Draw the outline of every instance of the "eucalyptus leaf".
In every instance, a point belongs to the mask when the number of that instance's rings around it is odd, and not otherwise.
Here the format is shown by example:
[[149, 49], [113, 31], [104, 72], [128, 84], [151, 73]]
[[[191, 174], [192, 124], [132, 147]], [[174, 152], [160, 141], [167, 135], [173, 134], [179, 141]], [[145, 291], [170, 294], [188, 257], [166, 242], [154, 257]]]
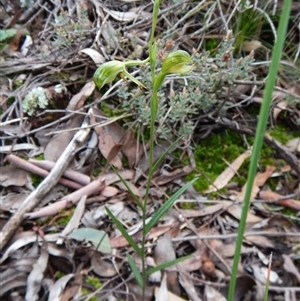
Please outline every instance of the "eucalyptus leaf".
[[104, 231], [91, 228], [80, 228], [76, 230], [75, 230], [70, 234], [68, 236], [69, 238], [74, 239], [80, 241], [88, 241], [92, 243], [97, 249], [99, 251], [105, 253], [111, 253], [111, 249], [110, 242], [108, 236]]

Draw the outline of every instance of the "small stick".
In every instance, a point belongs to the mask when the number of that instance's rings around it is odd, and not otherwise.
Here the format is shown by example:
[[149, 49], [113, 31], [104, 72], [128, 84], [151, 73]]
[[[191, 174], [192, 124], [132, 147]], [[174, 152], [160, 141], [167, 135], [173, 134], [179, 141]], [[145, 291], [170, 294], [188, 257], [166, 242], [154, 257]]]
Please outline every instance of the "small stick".
[[[91, 182], [91, 178], [88, 176], [79, 172], [73, 170], [67, 169], [63, 174], [63, 176], [80, 184], [84, 186], [90, 183]], [[40, 160], [30, 159], [27, 161], [41, 168], [45, 169], [49, 171], [54, 167], [55, 164], [56, 163], [48, 160]]]
[[[26, 213], [25, 218], [33, 219], [34, 218], [38, 218], [42, 217], [49, 216], [56, 214], [60, 211], [67, 208], [69, 206], [75, 205], [84, 195], [89, 196], [97, 193], [104, 189], [107, 186], [119, 180], [118, 175], [114, 172], [109, 172], [99, 176], [93, 181], [87, 185], [76, 191], [66, 196], [52, 204], [39, 209], [38, 211]], [[126, 179], [132, 179], [134, 174], [133, 170], [121, 170], [119, 173], [121, 177], [125, 180]]]
[[54, 167], [49, 174], [31, 194], [29, 195], [18, 209], [5, 225], [0, 233], [0, 251], [4, 248], [18, 228], [22, 222], [24, 218], [25, 213], [32, 211], [43, 197], [56, 185], [59, 180], [73, 158], [76, 152], [82, 144], [87, 138], [90, 131], [90, 129], [85, 128], [88, 123], [84, 122], [81, 129], [76, 133], [71, 141], [58, 160]]
[[[26, 161], [12, 154], [11, 154], [6, 157], [7, 161], [16, 166], [22, 169], [31, 173], [36, 174], [43, 177], [47, 177], [50, 173], [48, 171], [28, 161]], [[68, 187], [76, 190], [82, 188], [83, 185], [78, 181], [75, 182], [65, 178], [60, 178], [57, 183], [60, 183]], [[53, 163], [53, 167], [54, 165], [56, 163]]]

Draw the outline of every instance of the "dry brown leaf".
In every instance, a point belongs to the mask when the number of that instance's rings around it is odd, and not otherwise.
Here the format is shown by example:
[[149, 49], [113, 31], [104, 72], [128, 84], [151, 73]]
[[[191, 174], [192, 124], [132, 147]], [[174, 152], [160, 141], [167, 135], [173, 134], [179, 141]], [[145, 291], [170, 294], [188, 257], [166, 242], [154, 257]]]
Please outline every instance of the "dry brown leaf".
[[1, 196], [0, 209], [4, 211], [7, 211], [14, 212], [20, 207], [23, 202], [28, 196], [28, 192], [23, 191], [25, 192], [23, 193], [18, 193], [10, 192], [5, 195], [3, 195]]
[[202, 250], [198, 250], [192, 254], [191, 255], [192, 257], [177, 264], [180, 271], [189, 272], [193, 271], [200, 270], [200, 269], [202, 265], [202, 256], [203, 252]]
[[289, 273], [293, 274], [296, 278], [298, 282], [299, 285], [300, 283], [300, 273], [299, 271], [290, 257], [289, 255], [283, 254], [284, 261], [284, 265], [283, 266], [285, 270]]
[[[142, 157], [138, 164], [135, 176], [134, 181], [135, 182], [139, 179], [143, 172], [144, 174], [148, 171], [149, 167], [149, 152]], [[168, 141], [163, 141], [159, 144], [161, 145], [157, 145], [154, 147], [154, 151], [153, 160], [154, 162], [158, 160], [158, 159], [170, 145], [170, 142]], [[168, 152], [171, 153], [174, 149], [175, 151], [175, 146]]]
[[55, 301], [61, 301], [61, 297], [63, 293], [65, 288], [70, 280], [76, 275], [74, 274], [67, 274], [57, 280], [51, 287], [49, 291], [49, 295], [48, 300]]
[[291, 152], [296, 152], [300, 153], [300, 137], [296, 138], [295, 138], [288, 141], [285, 146], [286, 146], [287, 149]]
[[259, 198], [266, 201], [266, 202], [271, 201], [278, 200], [276, 203], [281, 206], [292, 209], [298, 211], [300, 211], [300, 201], [288, 198], [286, 200], [285, 197], [281, 195], [271, 191], [261, 191], [259, 194]]
[[[140, 300], [149, 301], [153, 301], [154, 287], [148, 284], [146, 286], [145, 293], [144, 295], [141, 288], [134, 280], [128, 283], [127, 284], [129, 291], [129, 293], [133, 295], [134, 297], [128, 300], [133, 300], [142, 301]], [[124, 296], [123, 294], [116, 300], [121, 300]]]
[[[265, 172], [258, 172], [255, 177], [251, 194], [251, 198], [249, 199], [254, 199], [259, 191], [259, 187], [263, 186], [267, 180], [268, 180], [275, 170], [276, 168], [273, 166], [266, 166], [266, 168]], [[247, 185], [246, 183], [243, 187], [241, 192], [236, 195], [235, 199], [238, 201], [243, 201], [246, 189], [246, 185]]]
[[[227, 212], [231, 214], [233, 216], [238, 220], [240, 220], [242, 212], [242, 206], [240, 205], [234, 205], [227, 208]], [[261, 221], [263, 219], [255, 215], [250, 212], [248, 212], [247, 217], [247, 223], [256, 223]]]
[[137, 164], [141, 156], [142, 156], [143, 150], [141, 143], [136, 139], [134, 135], [134, 131], [132, 129], [128, 129], [125, 133], [125, 134], [120, 143], [123, 145], [122, 149], [122, 153], [125, 155], [128, 160], [129, 167], [132, 168]]
[[109, 119], [106, 114], [99, 109], [95, 107], [93, 107], [91, 111], [90, 117], [91, 123], [93, 126], [96, 122], [99, 123], [106, 123], [106, 124], [102, 126], [107, 127], [109, 127], [109, 133], [115, 142], [117, 144], [121, 143], [122, 140], [125, 134], [125, 132], [121, 126], [116, 122], [113, 121], [115, 120], [109, 120], [109, 123], [107, 123], [108, 119]]
[[[164, 226], [165, 225], [161, 226], [155, 227], [151, 229], [149, 235], [148, 233], [147, 239], [151, 239], [159, 237], [161, 235], [162, 235], [170, 230], [174, 225], [170, 225]], [[110, 240], [111, 249], [112, 248], [117, 248], [124, 247], [128, 245], [129, 245], [128, 241], [121, 235]], [[141, 233], [141, 230], [131, 236], [136, 241], [140, 241], [142, 232]]]
[[[166, 279], [165, 275], [162, 280], [160, 288], [156, 287], [155, 288], [155, 301], [183, 301], [186, 299], [183, 299], [172, 293], [173, 292], [168, 291], [166, 284], [167, 283]], [[200, 298], [199, 301], [201, 301]]]
[[226, 298], [218, 291], [213, 287], [209, 285], [205, 285], [205, 291], [204, 289], [205, 299], [207, 301], [226, 301]]
[[[132, 183], [128, 181], [126, 181], [124, 180], [126, 184], [129, 188], [134, 194], [135, 195], [139, 198], [141, 197], [139, 189]], [[125, 191], [128, 191], [128, 189], [123, 182], [117, 182], [116, 185], [121, 189]]]
[[47, 267], [48, 261], [49, 256], [47, 248], [47, 242], [44, 241], [41, 248], [41, 252], [40, 256], [37, 260], [32, 266], [32, 270], [28, 276], [27, 281], [27, 288], [26, 293], [25, 300], [30, 300], [34, 301], [39, 300], [39, 292], [41, 288], [43, 279], [44, 277], [44, 273]]
[[67, 110], [77, 110], [83, 107], [87, 99], [93, 92], [95, 88], [95, 85], [93, 81], [89, 81], [91, 82], [86, 83], [79, 93], [75, 94], [70, 101], [67, 107]]
[[209, 193], [214, 192], [226, 186], [230, 180], [234, 177], [238, 170], [242, 165], [245, 160], [251, 155], [251, 151], [248, 150], [242, 154], [229, 165], [216, 179], [213, 184], [209, 186], [208, 190], [205, 191], [205, 193]]
[[256, 40], [253, 40], [249, 41], [244, 41], [242, 44], [242, 50], [246, 52], [251, 52], [253, 50], [255, 51], [256, 50], [263, 46], [261, 42]]
[[[112, 164], [113, 165], [118, 169], [122, 169], [122, 162], [119, 156], [118, 155], [120, 148], [118, 147], [118, 151], [114, 151], [116, 147], [116, 146], [119, 146], [113, 139], [110, 135], [108, 130], [103, 127], [96, 127], [95, 130], [99, 136], [99, 149], [102, 154], [107, 160], [107, 162]], [[114, 153], [111, 155], [112, 151]]]
[[[110, 150], [110, 151], [106, 159], [107, 161], [106, 165], [107, 164], [111, 164], [110, 163], [114, 165], [113, 162], [119, 157], [118, 155], [120, 152], [122, 148], [122, 144], [115, 144]], [[99, 143], [101, 140], [99, 136], [99, 138]], [[115, 167], [117, 167], [116, 165]]]
[[224, 204], [220, 203], [221, 204], [211, 205], [213, 206], [208, 206], [201, 210], [182, 209], [181, 208], [180, 212], [185, 218], [197, 217], [211, 215], [221, 210], [225, 207]]
[[9, 43], [9, 47], [11, 51], [18, 51], [20, 50], [21, 40], [25, 35], [26, 37], [26, 33], [24, 28], [19, 28], [13, 38], [11, 39]]
[[[59, 301], [65, 301], [74, 300], [76, 295], [77, 295], [79, 290], [82, 286], [82, 283], [83, 273], [81, 272], [83, 264], [82, 263], [77, 267], [75, 276], [72, 282], [66, 288], [61, 296]], [[53, 301], [52, 298], [51, 301]]]
[[101, 191], [101, 195], [107, 197], [112, 197], [118, 194], [119, 192], [120, 191], [116, 188], [111, 186], [108, 186], [104, 187]]
[[25, 171], [14, 166], [1, 166], [0, 169], [0, 185], [4, 186], [5, 187], [14, 185], [15, 186], [23, 186], [27, 184], [29, 179], [28, 177], [28, 173]]
[[175, 170], [171, 172], [168, 172], [164, 171], [164, 174], [158, 177], [156, 177], [152, 180], [158, 185], [161, 186], [171, 182], [175, 180], [176, 179], [181, 178], [185, 176], [193, 171], [193, 168], [189, 166], [185, 166], [185, 167], [178, 169]]
[[194, 285], [192, 281], [186, 274], [182, 273], [180, 273], [179, 276], [179, 281], [181, 285], [186, 292], [189, 297], [192, 301], [202, 301], [202, 300], [199, 296], [198, 291], [197, 293]]
[[37, 236], [37, 233], [33, 231], [25, 231], [18, 234], [14, 237], [14, 241], [12, 243], [5, 251], [0, 260], [0, 264], [2, 264], [11, 254], [15, 252], [21, 248], [37, 241], [39, 241], [39, 242], [44, 240], [48, 242], [51, 241], [55, 241], [59, 238], [60, 234], [49, 234], [45, 235], [42, 239], [40, 236]]
[[[51, 161], [56, 162], [67, 146], [76, 132], [72, 131], [68, 131], [56, 135], [50, 140], [45, 149], [44, 155], [45, 159]], [[95, 84], [92, 82], [88, 82], [81, 90], [78, 94], [74, 95], [70, 101], [67, 107], [68, 110], [75, 110], [81, 108], [84, 104], [86, 100], [93, 92], [95, 88]], [[79, 127], [84, 119], [84, 115], [75, 115], [70, 121], [66, 123], [62, 129], [71, 129]]]
[[267, 238], [268, 237], [262, 236], [253, 236], [247, 235], [245, 238], [246, 241], [250, 243], [250, 242], [255, 245], [258, 246], [265, 248], [270, 248], [274, 249], [275, 247], [274, 243]]
[[57, 240], [56, 244], [60, 245], [63, 244], [64, 240], [65, 237], [73, 231], [79, 227], [81, 219], [84, 213], [86, 200], [86, 195], [84, 195], [81, 199], [76, 207], [74, 212], [70, 220], [64, 229], [61, 234], [62, 237], [61, 238]]
[[268, 221], [268, 226], [277, 228], [278, 229], [286, 229], [289, 231], [296, 232], [298, 231], [297, 228], [293, 222], [287, 217], [279, 215], [273, 215]]
[[[176, 256], [175, 251], [172, 244], [170, 232], [167, 232], [162, 236], [158, 238], [156, 248], [155, 246], [154, 254], [154, 258], [156, 265], [162, 264], [176, 259]], [[177, 295], [180, 295], [181, 293], [179, 285], [176, 271], [169, 271], [169, 269], [174, 269], [174, 265], [169, 268], [165, 269], [166, 274], [167, 286], [170, 291]]]
[[80, 51], [80, 53], [83, 53], [87, 55], [93, 60], [96, 65], [101, 64], [105, 62], [106, 61], [102, 54], [100, 54], [97, 50], [90, 48], [85, 48]]
[[273, 111], [273, 115], [274, 121], [276, 121], [279, 114], [288, 107], [288, 103], [286, 101], [282, 101], [280, 102], [276, 105], [276, 106]]
[[[118, 169], [122, 169], [122, 162], [119, 156], [119, 153], [122, 147], [120, 142], [124, 135], [124, 130], [115, 122], [104, 125], [99, 125], [94, 128], [95, 131], [98, 135], [98, 141], [99, 139], [98, 145], [100, 151], [107, 161], [107, 163], [111, 163], [113, 165]], [[97, 108], [93, 108], [90, 117], [91, 125], [96, 124], [97, 120], [105, 121], [108, 119], [103, 112]]]
[[91, 265], [93, 270], [98, 276], [103, 277], [112, 277], [116, 275], [117, 273], [117, 271], [113, 263], [110, 261], [105, 260], [103, 256], [98, 252], [94, 252], [92, 257], [91, 260]]
[[0, 283], [0, 294], [1, 298], [2, 296], [10, 291], [16, 291], [20, 288], [23, 287], [22, 288], [26, 287], [26, 284], [28, 276], [27, 273], [29, 273], [32, 269], [32, 267], [36, 260], [35, 256], [30, 258], [26, 257], [28, 258], [23, 258], [10, 263], [10, 266], [1, 272]]

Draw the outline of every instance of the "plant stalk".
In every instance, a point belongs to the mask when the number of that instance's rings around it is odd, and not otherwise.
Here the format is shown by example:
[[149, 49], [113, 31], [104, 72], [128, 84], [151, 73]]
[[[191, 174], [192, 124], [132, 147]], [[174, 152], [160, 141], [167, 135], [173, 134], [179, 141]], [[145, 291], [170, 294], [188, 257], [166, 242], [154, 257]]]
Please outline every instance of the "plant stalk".
[[289, 18], [292, 0], [285, 0], [281, 14], [278, 30], [278, 37], [274, 45], [273, 50], [272, 58], [268, 74], [268, 78], [264, 92], [263, 103], [260, 110], [259, 119], [254, 142], [254, 146], [250, 164], [245, 195], [239, 227], [237, 240], [231, 277], [227, 301], [234, 301], [234, 295], [238, 270], [238, 266], [246, 223], [248, 210], [250, 205], [250, 201], [255, 175], [257, 171], [257, 166], [263, 142], [263, 139], [269, 115], [272, 96], [277, 76], [281, 56], [284, 44]]
[[[157, 113], [157, 89], [153, 89], [152, 94], [150, 108], [151, 112], [150, 135], [149, 163], [149, 173], [147, 181], [146, 190], [142, 211], [143, 226], [142, 237], [142, 275], [143, 279], [142, 296], [142, 300], [145, 300], [145, 293], [147, 277], [146, 268], [145, 252], [144, 248], [146, 241], [146, 220], [148, 196], [149, 194], [152, 178], [153, 171], [154, 147], [155, 128], [155, 124]], [[152, 18], [152, 23], [151, 34], [149, 44], [149, 53], [150, 63], [152, 82], [152, 87], [154, 87], [156, 80], [155, 74], [156, 58], [157, 54], [156, 53], [155, 32], [159, 10], [160, 0], [155, 0], [154, 3]]]

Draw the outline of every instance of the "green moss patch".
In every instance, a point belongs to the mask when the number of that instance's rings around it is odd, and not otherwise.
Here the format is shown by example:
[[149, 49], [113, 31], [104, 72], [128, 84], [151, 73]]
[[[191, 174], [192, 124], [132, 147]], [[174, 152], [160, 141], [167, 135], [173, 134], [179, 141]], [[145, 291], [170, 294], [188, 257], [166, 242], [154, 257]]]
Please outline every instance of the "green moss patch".
[[[244, 141], [242, 135], [230, 130], [225, 130], [225, 131], [213, 134], [198, 143], [195, 147], [194, 154], [197, 170], [187, 176], [187, 180], [191, 180], [195, 177], [200, 175], [199, 180], [194, 184], [195, 189], [202, 192], [206, 190], [209, 186], [228, 166], [226, 162], [231, 163], [247, 149]], [[282, 166], [287, 162], [277, 157], [276, 152], [265, 143], [264, 142], [260, 157], [259, 168], [263, 170], [267, 166], [275, 166], [280, 168]], [[267, 131], [270, 135], [281, 143], [284, 144], [295, 137], [295, 135], [289, 128], [282, 124], [278, 124], [277, 126]], [[230, 182], [235, 182], [242, 186], [246, 183], [250, 159], [247, 159], [239, 170], [237, 175]], [[254, 137], [245, 136], [249, 145], [253, 145]], [[276, 186], [276, 182], [271, 184]]]
[[229, 164], [234, 160], [246, 150], [242, 137], [238, 134], [230, 130], [226, 130], [225, 132], [217, 134], [213, 134], [205, 139], [195, 146], [194, 154], [197, 168], [198, 171], [193, 173], [188, 176], [188, 181], [195, 177], [196, 174], [203, 173], [203, 174], [195, 184], [194, 186], [197, 190], [202, 191], [206, 190], [209, 186], [217, 177], [227, 167], [226, 160]]

